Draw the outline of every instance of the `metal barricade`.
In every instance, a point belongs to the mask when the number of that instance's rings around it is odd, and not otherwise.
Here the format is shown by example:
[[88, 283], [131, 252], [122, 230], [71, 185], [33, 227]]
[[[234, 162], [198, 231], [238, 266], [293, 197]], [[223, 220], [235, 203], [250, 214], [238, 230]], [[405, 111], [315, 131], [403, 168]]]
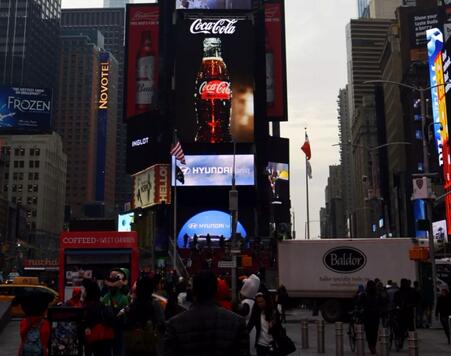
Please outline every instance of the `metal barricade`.
[[308, 320], [301, 320], [301, 348], [303, 349], [307, 349], [309, 348], [309, 344], [308, 325]]
[[318, 320], [317, 323], [317, 353], [325, 353], [325, 328], [324, 321], [322, 320]]
[[361, 324], [357, 324], [355, 325], [356, 335], [356, 355], [359, 356], [364, 356], [365, 354], [365, 343], [364, 330], [364, 326]]
[[343, 323], [341, 322], [336, 322], [335, 325], [336, 348], [336, 356], [343, 356], [344, 354], [343, 332]]

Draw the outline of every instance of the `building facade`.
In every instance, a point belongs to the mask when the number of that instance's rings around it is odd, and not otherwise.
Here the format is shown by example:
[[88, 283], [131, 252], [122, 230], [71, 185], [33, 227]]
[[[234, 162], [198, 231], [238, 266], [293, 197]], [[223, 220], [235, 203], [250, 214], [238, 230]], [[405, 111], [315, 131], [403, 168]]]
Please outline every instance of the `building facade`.
[[95, 213], [96, 217], [109, 217], [113, 216], [115, 198], [115, 162], [117, 107], [117, 91], [118, 81], [117, 76], [118, 64], [113, 55], [103, 50], [103, 35], [95, 29], [87, 29], [83, 31], [77, 31], [73, 29], [64, 29], [61, 38], [61, 46], [58, 88], [55, 103], [55, 128], [62, 136], [65, 151], [68, 157], [68, 168], [66, 200], [71, 212], [71, 217], [78, 218], [91, 215], [86, 212], [96, 205]]
[[403, 0], [370, 0], [368, 5], [369, 13], [369, 18], [390, 19], [396, 19], [396, 9], [403, 4]]
[[117, 8], [89, 9], [64, 9], [62, 12], [62, 29], [84, 30], [89, 29], [94, 30], [98, 30], [104, 35], [104, 49], [112, 54], [118, 60], [118, 77], [117, 94], [119, 99], [117, 102], [117, 110], [116, 165], [115, 184], [116, 188], [115, 195], [115, 207], [117, 211], [121, 210], [125, 203], [130, 202], [131, 196], [131, 178], [126, 173], [126, 125], [123, 121], [123, 92], [124, 82], [123, 78], [124, 62], [124, 43], [125, 21], [125, 10], [123, 5]]
[[0, 83], [4, 85], [53, 88], [57, 79], [57, 73], [55, 69], [57, 65], [59, 46], [59, 39], [61, 8], [61, 0], [2, 0], [0, 4], [0, 48]]
[[[346, 217], [344, 207], [344, 201], [342, 195], [343, 190], [342, 177], [342, 165], [333, 165], [329, 167], [329, 172], [328, 183], [325, 189], [325, 200], [326, 204], [325, 211], [325, 238], [344, 238], [347, 236], [346, 221]], [[324, 222], [324, 216], [321, 217], [321, 211], [320, 212], [320, 224], [322, 217]]]
[[5, 160], [3, 170], [3, 193], [11, 203], [24, 208], [27, 219], [27, 225], [29, 233], [28, 238], [18, 235], [18, 240], [24, 241], [28, 248], [29, 257], [46, 257], [57, 256], [58, 237], [63, 227], [66, 183], [66, 174], [67, 158], [64, 152], [61, 138], [57, 133], [46, 135], [22, 135], [0, 136], [3, 143], [2, 154]]
[[126, 4], [130, 2], [131, 1], [125, 0], [104, 0], [103, 3], [103, 7], [106, 8], [125, 8]]

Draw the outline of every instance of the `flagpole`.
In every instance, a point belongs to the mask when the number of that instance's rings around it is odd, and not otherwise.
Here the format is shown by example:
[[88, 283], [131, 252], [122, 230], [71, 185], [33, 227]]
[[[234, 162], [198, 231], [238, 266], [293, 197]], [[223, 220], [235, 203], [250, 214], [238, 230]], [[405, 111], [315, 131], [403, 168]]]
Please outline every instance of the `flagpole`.
[[307, 156], [305, 157], [306, 175], [306, 200], [307, 218], [307, 234], [306, 239], [310, 240], [310, 226], [309, 207], [309, 190], [308, 179], [309, 181], [308, 172], [308, 163]]
[[176, 164], [177, 166], [177, 161], [174, 156], [172, 159], [174, 166], [173, 174], [174, 176], [174, 197], [173, 218], [173, 265], [174, 269], [176, 269], [176, 265], [177, 243], [177, 172]]

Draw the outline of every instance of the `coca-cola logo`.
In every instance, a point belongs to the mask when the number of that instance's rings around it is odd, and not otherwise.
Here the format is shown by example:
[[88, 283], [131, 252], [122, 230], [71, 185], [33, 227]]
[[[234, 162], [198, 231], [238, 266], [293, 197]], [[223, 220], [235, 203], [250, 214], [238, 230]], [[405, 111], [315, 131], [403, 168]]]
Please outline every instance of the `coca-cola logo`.
[[191, 24], [190, 31], [193, 34], [231, 34], [235, 33], [236, 28], [235, 24], [239, 21], [236, 19], [222, 19], [215, 21], [204, 21], [201, 19], [197, 19]]
[[133, 20], [148, 20], [152, 19], [155, 15], [153, 13], [149, 13], [141, 11], [137, 11], [133, 16]]
[[218, 99], [230, 99], [231, 93], [230, 82], [223, 81], [219, 80], [214, 80], [210, 81], [204, 81], [199, 87], [199, 92], [201, 99], [205, 100]]

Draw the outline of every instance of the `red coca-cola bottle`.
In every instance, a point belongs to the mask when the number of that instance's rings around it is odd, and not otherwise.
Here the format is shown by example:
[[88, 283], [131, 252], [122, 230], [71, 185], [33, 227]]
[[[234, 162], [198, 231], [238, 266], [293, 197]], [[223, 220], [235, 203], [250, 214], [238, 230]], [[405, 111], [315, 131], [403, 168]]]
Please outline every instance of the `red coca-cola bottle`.
[[136, 101], [135, 101], [137, 113], [145, 112], [150, 110], [154, 103], [155, 95], [155, 55], [153, 52], [151, 45], [151, 35], [150, 31], [144, 31], [141, 36], [141, 42], [136, 61]]
[[221, 49], [221, 40], [218, 38], [206, 38], [203, 43], [204, 49], [204, 53], [201, 67], [196, 79], [195, 90], [195, 108], [197, 120], [197, 133], [195, 139], [196, 142], [207, 143], [216, 143], [231, 142], [230, 124], [231, 102], [232, 96], [231, 85], [226, 65], [222, 58]]

